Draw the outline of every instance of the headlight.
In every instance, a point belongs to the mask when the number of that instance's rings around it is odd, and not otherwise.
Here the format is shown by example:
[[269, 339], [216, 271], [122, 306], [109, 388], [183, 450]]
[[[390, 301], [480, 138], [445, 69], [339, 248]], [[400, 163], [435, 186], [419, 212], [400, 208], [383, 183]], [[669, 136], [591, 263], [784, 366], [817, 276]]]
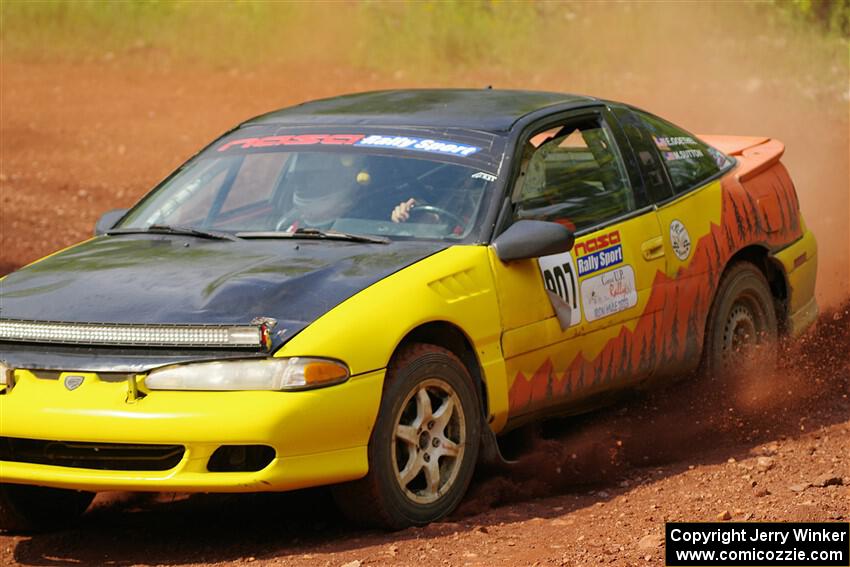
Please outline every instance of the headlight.
[[145, 380], [146, 387], [152, 390], [212, 390], [216, 391], [251, 390], [269, 390], [273, 391], [310, 389], [338, 384], [347, 380], [349, 376], [348, 366], [340, 362], [327, 359], [300, 357], [270, 359], [225, 361], [181, 365], [168, 367], [152, 371]]

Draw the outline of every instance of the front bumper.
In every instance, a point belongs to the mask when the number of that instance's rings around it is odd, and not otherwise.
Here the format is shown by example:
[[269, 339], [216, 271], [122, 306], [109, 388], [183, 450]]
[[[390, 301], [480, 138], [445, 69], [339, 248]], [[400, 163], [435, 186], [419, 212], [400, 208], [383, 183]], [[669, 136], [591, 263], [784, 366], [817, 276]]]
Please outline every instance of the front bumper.
[[[52, 373], [49, 377], [18, 369], [14, 388], [0, 392], [0, 437], [68, 442], [175, 445], [186, 448], [178, 465], [163, 471], [104, 470], [0, 460], [0, 481], [96, 491], [107, 490], [215, 492], [280, 491], [347, 481], [364, 476], [368, 472], [367, 445], [380, 403], [384, 370], [353, 376], [348, 382], [327, 388], [298, 392], [186, 392], [154, 391], [137, 400], [129, 394], [127, 383], [92, 373]], [[268, 465], [256, 472], [210, 472], [207, 466], [216, 448], [234, 445], [268, 445], [277, 453]], [[67, 375], [83, 376], [83, 384], [72, 391], [63, 384]]]

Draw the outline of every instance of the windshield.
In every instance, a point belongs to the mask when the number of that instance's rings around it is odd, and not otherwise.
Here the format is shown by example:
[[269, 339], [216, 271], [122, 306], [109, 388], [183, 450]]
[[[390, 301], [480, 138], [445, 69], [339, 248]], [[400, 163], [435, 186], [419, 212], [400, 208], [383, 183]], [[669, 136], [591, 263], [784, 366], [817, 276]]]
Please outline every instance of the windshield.
[[462, 240], [469, 236], [482, 213], [486, 193], [496, 178], [478, 146], [462, 141], [391, 135], [387, 136], [359, 134], [246, 136], [238, 130], [187, 163], [131, 211], [117, 230], [176, 227], [225, 232], [249, 238], [254, 233], [304, 233], [314, 230], [404, 238]]

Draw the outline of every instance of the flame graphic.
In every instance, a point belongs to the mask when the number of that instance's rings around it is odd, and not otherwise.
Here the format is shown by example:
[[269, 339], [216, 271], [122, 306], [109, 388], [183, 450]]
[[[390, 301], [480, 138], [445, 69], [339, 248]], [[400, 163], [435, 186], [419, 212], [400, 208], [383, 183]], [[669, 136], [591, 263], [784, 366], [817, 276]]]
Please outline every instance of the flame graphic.
[[559, 372], [549, 358], [529, 377], [519, 372], [509, 391], [509, 415], [517, 416], [563, 402], [574, 391], [585, 393], [610, 389], [619, 383], [638, 381], [649, 376], [655, 368], [664, 368], [665, 374], [690, 369], [701, 352], [705, 325], [715, 290], [727, 262], [738, 251], [749, 245], [760, 245], [774, 250], [802, 236], [798, 201], [787, 170], [777, 161], [771, 167], [742, 182], [748, 171], [727, 175], [721, 182], [721, 221], [719, 225], [712, 223], [709, 233], [699, 238], [690, 263], [672, 278], [660, 271], [656, 275], [648, 301], [633, 330], [623, 326], [621, 332], [607, 343], [595, 358], [587, 360], [581, 352], [567, 368]]

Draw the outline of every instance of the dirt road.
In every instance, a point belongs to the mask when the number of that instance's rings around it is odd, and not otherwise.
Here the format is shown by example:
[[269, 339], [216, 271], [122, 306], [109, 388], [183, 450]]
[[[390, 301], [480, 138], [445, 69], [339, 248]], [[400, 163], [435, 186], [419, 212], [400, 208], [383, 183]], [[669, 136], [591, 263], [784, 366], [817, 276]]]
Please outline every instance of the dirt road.
[[[838, 308], [846, 294], [846, 255], [830, 256], [843, 245], [829, 246], [830, 232], [847, 211], [847, 147], [833, 141], [805, 155], [816, 136], [842, 136], [820, 126], [818, 113], [800, 109], [799, 122], [809, 126], [796, 138], [788, 132], [788, 163], [800, 189], [804, 210], [821, 239], [823, 255], [819, 299], [835, 308], [822, 316], [816, 333], [787, 351], [783, 370], [754, 378], [745, 384], [687, 383], [581, 418], [551, 423], [525, 440], [529, 449], [509, 471], [480, 471], [461, 509], [446, 522], [392, 534], [357, 530], [343, 523], [324, 490], [269, 496], [101, 495], [79, 530], [30, 537], [0, 536], [0, 564], [48, 565], [93, 564], [210, 564], [241, 562], [276, 565], [585, 565], [593, 563], [636, 565], [661, 563], [664, 520], [816, 520], [847, 519], [850, 501], [850, 303]], [[127, 206], [213, 136], [242, 119], [274, 107], [348, 90], [394, 86], [398, 81], [341, 70], [321, 77], [297, 67], [273, 78], [237, 69], [215, 71], [150, 67], [108, 58], [87, 63], [66, 64], [3, 62], [0, 189], [0, 274], [88, 236], [101, 211]], [[783, 130], [776, 102], [767, 99], [759, 110], [765, 129]], [[673, 97], [635, 90], [633, 100], [654, 110]], [[705, 113], [688, 114], [689, 126], [708, 131]], [[831, 201], [842, 201], [843, 211], [829, 211]], [[545, 82], [534, 87], [562, 88]]]

